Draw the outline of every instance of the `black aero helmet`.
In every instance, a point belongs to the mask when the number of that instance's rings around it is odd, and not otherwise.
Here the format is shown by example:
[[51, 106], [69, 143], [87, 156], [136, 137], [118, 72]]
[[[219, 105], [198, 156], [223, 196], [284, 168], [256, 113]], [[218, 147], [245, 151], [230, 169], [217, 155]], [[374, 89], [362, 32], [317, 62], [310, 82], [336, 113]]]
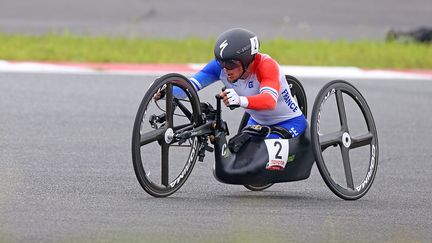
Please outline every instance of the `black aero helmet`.
[[237, 60], [241, 62], [245, 71], [250, 64], [259, 50], [259, 41], [257, 36], [252, 32], [248, 30], [241, 28], [234, 28], [226, 31], [221, 34], [217, 39], [214, 49], [214, 54], [217, 61], [232, 60]]

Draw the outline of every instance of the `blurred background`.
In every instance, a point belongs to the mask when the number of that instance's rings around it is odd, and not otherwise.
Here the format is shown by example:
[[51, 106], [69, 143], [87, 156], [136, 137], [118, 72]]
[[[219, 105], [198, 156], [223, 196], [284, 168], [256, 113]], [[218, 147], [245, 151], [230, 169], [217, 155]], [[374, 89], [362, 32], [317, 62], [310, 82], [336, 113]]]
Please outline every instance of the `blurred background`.
[[10, 33], [23, 33], [38, 34], [50, 32], [60, 33], [67, 31], [75, 34], [162, 38], [214, 37], [226, 29], [235, 26], [245, 27], [254, 31], [263, 39], [268, 38], [282, 37], [292, 39], [343, 39], [350, 40], [367, 39], [378, 40], [384, 38], [389, 30], [408, 31], [422, 26], [431, 25], [432, 21], [432, 4], [430, 0], [413, 0], [409, 1], [395, 0], [334, 0], [330, 1], [322, 0], [272, 0], [268, 1], [256, 0], [243, 1], [237, 0], [222, 0], [218, 1], [202, 0], [165, 1], [153, 0], [107, 0], [101, 1], [71, 0], [36, 0], [32, 1], [24, 0], [0, 0], [0, 31]]

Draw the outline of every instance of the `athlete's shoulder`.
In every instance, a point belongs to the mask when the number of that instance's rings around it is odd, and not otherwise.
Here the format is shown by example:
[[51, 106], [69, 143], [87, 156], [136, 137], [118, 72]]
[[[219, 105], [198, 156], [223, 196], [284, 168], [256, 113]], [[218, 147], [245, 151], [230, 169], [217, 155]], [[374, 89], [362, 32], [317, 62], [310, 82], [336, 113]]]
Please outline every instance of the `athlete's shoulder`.
[[255, 72], [260, 76], [264, 74], [269, 74], [269, 73], [273, 74], [278, 75], [279, 69], [279, 65], [273, 58], [266, 54], [258, 53], [255, 58], [254, 63], [255, 61]]
[[278, 65], [277, 61], [270, 56], [270, 55], [262, 53], [258, 53], [257, 55], [256, 53], [256, 56], [255, 60], [259, 65], [271, 63], [277, 65]]

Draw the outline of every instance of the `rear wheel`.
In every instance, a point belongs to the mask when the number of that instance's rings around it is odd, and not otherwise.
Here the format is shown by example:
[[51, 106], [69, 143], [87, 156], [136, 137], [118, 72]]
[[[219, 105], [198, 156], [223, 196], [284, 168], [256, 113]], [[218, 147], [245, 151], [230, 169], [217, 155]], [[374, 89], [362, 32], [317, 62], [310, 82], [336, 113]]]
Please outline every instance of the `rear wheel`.
[[319, 172], [327, 185], [337, 196], [346, 200], [355, 200], [360, 198], [365, 195], [370, 188], [376, 175], [378, 164], [378, 140], [377, 131], [371, 111], [366, 101], [359, 91], [352, 85], [345, 81], [337, 80], [329, 83], [322, 88], [318, 94], [314, 103], [311, 119], [311, 133], [312, 147]]
[[[200, 115], [201, 114], [199, 98], [194, 88], [187, 78], [179, 74], [167, 74], [154, 82], [150, 87], [144, 97], [139, 107], [135, 120], [132, 137], [132, 156], [135, 173], [140, 184], [146, 192], [155, 197], [165, 197], [172, 194], [182, 186], [189, 176], [196, 161], [199, 147], [202, 145], [199, 137], [192, 137], [183, 141], [175, 137], [174, 134], [179, 131], [188, 131], [201, 124]], [[153, 98], [154, 94], [161, 90], [166, 94], [163, 98], [156, 101]], [[174, 96], [174, 92], [185, 93], [186, 99], [179, 99]]]

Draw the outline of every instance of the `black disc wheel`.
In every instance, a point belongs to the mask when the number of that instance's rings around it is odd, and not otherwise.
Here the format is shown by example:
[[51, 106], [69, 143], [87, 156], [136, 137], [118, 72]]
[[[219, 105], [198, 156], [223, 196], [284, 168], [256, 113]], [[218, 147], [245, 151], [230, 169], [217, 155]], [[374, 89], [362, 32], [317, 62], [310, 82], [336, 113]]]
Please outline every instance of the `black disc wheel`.
[[[155, 197], [165, 197], [172, 194], [182, 186], [189, 176], [196, 161], [201, 142], [199, 137], [190, 137], [186, 139], [179, 138], [178, 134], [192, 129], [201, 123], [201, 115], [199, 98], [194, 88], [187, 78], [179, 74], [168, 74], [159, 78], [153, 82], [144, 97], [139, 107], [135, 120], [132, 137], [132, 154], [133, 164], [136, 176], [141, 186], [146, 192]], [[162, 94], [162, 98], [155, 100], [153, 96], [157, 93]]]
[[336, 195], [345, 200], [355, 200], [360, 198], [365, 195], [370, 188], [373, 182], [377, 171], [378, 163], [378, 140], [377, 131], [371, 111], [366, 101], [359, 91], [352, 85], [346, 81], [336, 80], [325, 85], [319, 92], [315, 100], [312, 112], [311, 121], [311, 133], [312, 147], [319, 172], [327, 185]]
[[252, 191], [261, 191], [266, 189], [272, 186], [274, 184], [272, 183], [266, 183], [262, 184], [258, 184], [250, 185], [245, 185], [243, 186]]
[[[285, 76], [285, 77], [290, 89], [291, 94], [294, 99], [297, 103], [300, 109], [303, 113], [306, 118], [307, 116], [307, 100], [305, 91], [302, 85], [298, 79], [292, 76], [288, 75]], [[245, 185], [246, 188], [253, 191], [261, 191], [268, 188], [273, 185], [271, 182], [270, 184], [250, 185]], [[249, 114], [245, 112], [242, 118], [239, 126], [238, 133], [240, 133], [242, 129], [246, 126], [250, 116]]]
[[288, 75], [285, 76], [285, 77], [289, 85], [290, 91], [292, 96], [297, 103], [300, 109], [306, 118], [307, 118], [307, 99], [305, 91], [302, 84], [301, 83], [298, 79], [292, 76]]

